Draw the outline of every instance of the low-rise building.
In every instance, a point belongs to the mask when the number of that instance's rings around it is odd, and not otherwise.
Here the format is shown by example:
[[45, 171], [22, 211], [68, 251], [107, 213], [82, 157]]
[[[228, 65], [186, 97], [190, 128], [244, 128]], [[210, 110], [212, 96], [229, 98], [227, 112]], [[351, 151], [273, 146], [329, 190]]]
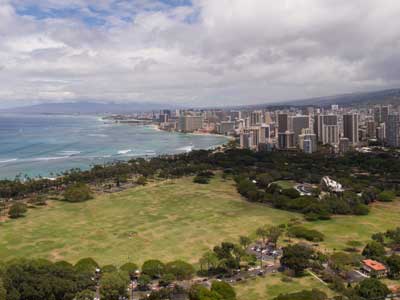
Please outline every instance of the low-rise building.
[[374, 260], [368, 259], [362, 261], [362, 269], [368, 274], [373, 275], [379, 278], [384, 277], [387, 275], [387, 268], [381, 263]]

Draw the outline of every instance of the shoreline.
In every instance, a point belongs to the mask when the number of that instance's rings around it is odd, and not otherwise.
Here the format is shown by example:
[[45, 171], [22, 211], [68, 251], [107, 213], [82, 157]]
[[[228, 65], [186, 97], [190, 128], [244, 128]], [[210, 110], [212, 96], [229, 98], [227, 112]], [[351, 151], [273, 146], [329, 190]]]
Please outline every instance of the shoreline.
[[[197, 136], [207, 136], [222, 137], [230, 141], [235, 140], [235, 137], [231, 136], [224, 135], [216, 133], [198, 132], [180, 132], [175, 130], [171, 131], [161, 129], [160, 126], [160, 125], [155, 124], [151, 124], [149, 125], [145, 125], [151, 127], [156, 130], [158, 131], [169, 132], [175, 133], [182, 134]], [[218, 145], [220, 146], [224, 145], [222, 144], [223, 145]]]

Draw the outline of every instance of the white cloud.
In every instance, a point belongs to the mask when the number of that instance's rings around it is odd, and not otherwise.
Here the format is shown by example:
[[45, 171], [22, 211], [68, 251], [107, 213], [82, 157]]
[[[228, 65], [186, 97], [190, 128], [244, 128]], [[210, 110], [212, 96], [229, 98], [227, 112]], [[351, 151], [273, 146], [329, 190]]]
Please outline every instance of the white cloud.
[[[154, 0], [126, 1], [106, 1], [82, 0], [64, 1], [52, 0], [40, 1], [40, 9], [51, 14], [43, 19], [21, 14], [21, 9], [38, 1], [28, 0], [0, 1], [0, 101], [9, 105], [10, 101], [21, 104], [25, 101], [95, 100], [175, 102], [198, 105], [247, 103], [318, 96], [346, 92], [370, 90], [398, 86], [400, 82], [400, 18], [400, 3], [396, 0], [322, 0], [194, 0], [192, 6], [169, 6]], [[88, 17], [103, 20], [103, 25], [89, 24]], [[60, 10], [75, 9], [76, 13], [61, 17]]]

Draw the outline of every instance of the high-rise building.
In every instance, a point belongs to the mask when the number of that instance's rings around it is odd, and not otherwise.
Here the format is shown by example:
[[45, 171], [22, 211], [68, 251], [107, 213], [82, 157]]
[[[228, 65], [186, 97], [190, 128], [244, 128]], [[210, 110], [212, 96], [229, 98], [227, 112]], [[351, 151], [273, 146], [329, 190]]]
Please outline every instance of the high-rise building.
[[322, 130], [322, 143], [324, 144], [328, 144], [334, 146], [334, 145], [338, 145], [339, 141], [339, 126], [337, 125], [323, 125]]
[[381, 109], [381, 122], [386, 123], [388, 122], [388, 118], [391, 112], [390, 106], [382, 106]]
[[338, 116], [336, 115], [316, 115], [315, 119], [314, 120], [314, 132], [317, 136], [318, 141], [323, 141], [323, 130], [324, 125], [338, 125]]
[[385, 127], [386, 127], [385, 123], [381, 123], [376, 129], [376, 136], [379, 142], [383, 143], [385, 141], [386, 137], [386, 131]]
[[386, 137], [387, 145], [391, 147], [400, 147], [400, 116], [398, 113], [388, 114], [388, 119], [386, 125]]
[[181, 116], [179, 119], [179, 127], [180, 131], [185, 132], [193, 132], [202, 128], [203, 128], [203, 116], [198, 116], [188, 115], [184, 115], [186, 116]]
[[310, 129], [303, 129], [301, 135], [299, 135], [299, 148], [306, 153], [312, 153], [317, 151], [317, 141], [316, 134], [312, 133], [312, 130]]
[[235, 130], [235, 122], [233, 121], [221, 121], [221, 122], [217, 124], [217, 132], [220, 134], [227, 135], [231, 133]]
[[382, 123], [381, 112], [381, 106], [377, 106], [375, 107], [374, 108], [374, 118], [375, 122], [379, 124], [380, 123]]
[[259, 142], [264, 144], [269, 142], [270, 140], [270, 126], [266, 124], [262, 124], [264, 125], [261, 125], [259, 133], [260, 133]]
[[278, 133], [284, 133], [289, 130], [289, 118], [288, 114], [278, 114]]
[[230, 120], [232, 121], [241, 119], [241, 111], [231, 111], [229, 112]]
[[245, 149], [251, 149], [253, 144], [253, 141], [252, 136], [253, 136], [252, 132], [246, 131], [244, 131], [240, 133], [240, 148]]
[[291, 132], [292, 130], [294, 134], [295, 144], [297, 145], [299, 142], [299, 136], [302, 132], [303, 129], [309, 129], [310, 127], [310, 117], [308, 116], [302, 115], [300, 116], [296, 116], [290, 117], [290, 122]]
[[262, 111], [252, 111], [250, 115], [250, 126], [257, 126], [261, 125], [262, 121], [263, 114]]
[[347, 138], [340, 138], [339, 143], [339, 152], [341, 153], [345, 153], [349, 151], [350, 149], [350, 140]]
[[273, 121], [271, 114], [271, 112], [267, 111], [264, 114], [264, 123], [269, 124], [271, 124]]
[[367, 137], [372, 139], [376, 138], [376, 122], [373, 120], [369, 121], [367, 121], [366, 124]]
[[279, 149], [285, 150], [293, 148], [295, 146], [294, 139], [294, 133], [289, 131], [287, 131], [283, 133], [278, 133], [278, 145]]
[[343, 116], [343, 135], [344, 137], [349, 139], [350, 142], [353, 146], [358, 144], [359, 140], [358, 131], [358, 114], [346, 114], [344, 115]]

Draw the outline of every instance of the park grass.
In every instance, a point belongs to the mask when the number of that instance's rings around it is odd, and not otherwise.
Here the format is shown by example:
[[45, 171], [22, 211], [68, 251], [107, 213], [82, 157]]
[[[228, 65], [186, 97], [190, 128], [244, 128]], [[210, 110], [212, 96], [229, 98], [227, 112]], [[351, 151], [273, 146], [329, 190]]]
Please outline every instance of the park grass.
[[281, 279], [285, 276], [277, 272], [276, 274], [271, 274], [262, 278], [258, 277], [235, 285], [235, 288], [238, 300], [255, 300], [262, 299], [269, 300], [274, 298], [283, 293], [292, 293], [304, 290], [318, 289], [324, 292], [329, 296], [333, 296], [332, 291], [326, 286], [312, 276], [306, 276], [299, 278], [294, 278], [289, 281], [285, 282]]
[[291, 180], [279, 180], [281, 181], [277, 181], [273, 183], [276, 184], [282, 189], [289, 189], [294, 188], [294, 187], [296, 184], [296, 182]]
[[50, 201], [48, 207], [31, 209], [25, 218], [7, 221], [0, 224], [0, 261], [16, 258], [46, 258], [52, 260], [66, 260], [73, 263], [84, 257], [92, 257], [102, 264], [113, 264], [120, 265], [128, 261], [140, 263], [148, 259], [156, 258], [165, 261], [183, 259], [193, 263], [197, 262], [202, 253], [223, 241], [236, 241], [240, 235], [248, 235], [254, 232], [256, 228], [265, 224], [278, 224], [286, 222], [297, 214], [273, 209], [261, 204], [249, 203], [240, 197], [232, 181], [226, 181], [218, 176], [207, 185], [194, 184], [191, 177], [176, 180], [151, 183], [147, 186], [133, 188], [122, 192], [97, 196], [92, 200], [82, 203], [67, 203], [59, 201]]
[[330, 220], [305, 223], [306, 227], [317, 230], [323, 233], [325, 236], [324, 242], [320, 243], [322, 250], [343, 250], [350, 247], [348, 242], [353, 241], [360, 242], [361, 250], [366, 243], [371, 240], [372, 233], [385, 232], [386, 230], [395, 228], [400, 226], [400, 199], [396, 199], [396, 201], [387, 203], [377, 202], [370, 206], [371, 210], [370, 214], [365, 216], [335, 216]]

